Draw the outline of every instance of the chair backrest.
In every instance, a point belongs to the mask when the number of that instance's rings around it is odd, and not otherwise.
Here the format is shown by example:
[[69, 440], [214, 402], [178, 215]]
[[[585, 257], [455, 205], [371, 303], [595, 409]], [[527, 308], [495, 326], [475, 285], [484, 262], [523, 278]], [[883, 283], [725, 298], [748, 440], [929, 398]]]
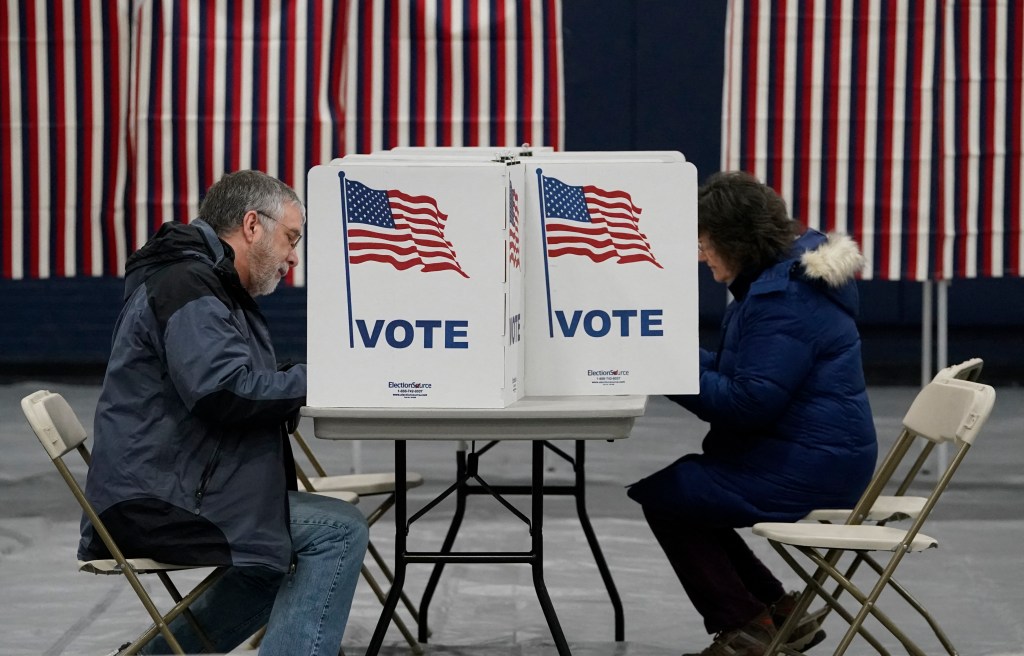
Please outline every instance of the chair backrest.
[[[926, 445], [895, 492], [896, 497], [906, 494], [932, 447], [937, 443], [959, 441], [961, 446], [970, 446], [990, 414], [994, 404], [995, 392], [991, 387], [971, 381], [945, 376], [925, 386], [918, 394], [904, 418], [901, 433], [881, 463], [872, 479], [847, 519], [847, 524], [862, 524], [884, 489], [888, 486], [901, 462], [913, 445], [923, 438]], [[964, 448], [961, 448], [940, 477], [939, 493], [943, 489], [964, 455]]]
[[[920, 511], [913, 521], [897, 550], [902, 552], [908, 549], [926, 521], [986, 422], [994, 406], [995, 390], [990, 386], [967, 380], [953, 378], [930, 383], [921, 390], [904, 418], [904, 433], [909, 439], [924, 438], [932, 443], [955, 442], [958, 447], [944, 470], [939, 472], [938, 479]], [[890, 565], [899, 561], [897, 556]]]
[[[946, 367], [936, 373], [932, 382], [939, 382], [954, 379], [975, 381], [979, 379], [984, 363], [981, 358], [972, 358], [963, 362]], [[903, 496], [907, 493], [919, 474], [925, 467], [936, 443], [932, 442], [927, 442], [911, 465], [894, 493], [897, 496]]]
[[62, 458], [66, 453], [79, 447], [87, 439], [87, 433], [71, 407], [61, 395], [47, 390], [41, 390], [23, 398], [21, 402], [22, 409], [25, 416], [40, 442], [53, 461]]
[[[119, 567], [118, 571], [124, 572], [127, 567], [125, 557], [86, 496], [82, 487], [71, 472], [63, 456], [76, 448], [86, 463], [90, 465], [90, 455], [84, 443], [88, 435], [70, 405], [60, 394], [43, 389], [21, 399], [22, 409], [30, 425], [96, 532]], [[137, 581], [132, 585], [138, 590]]]
[[984, 362], [981, 358], [972, 358], [963, 362], [948, 366], [936, 373], [933, 379], [933, 382], [949, 379], [955, 379], [966, 380], [977, 382], [980, 377]]
[[995, 390], [990, 386], [966, 380], [951, 378], [928, 383], [919, 393], [904, 418], [903, 426], [917, 435], [935, 442], [955, 441], [972, 444], [991, 412], [995, 402]]

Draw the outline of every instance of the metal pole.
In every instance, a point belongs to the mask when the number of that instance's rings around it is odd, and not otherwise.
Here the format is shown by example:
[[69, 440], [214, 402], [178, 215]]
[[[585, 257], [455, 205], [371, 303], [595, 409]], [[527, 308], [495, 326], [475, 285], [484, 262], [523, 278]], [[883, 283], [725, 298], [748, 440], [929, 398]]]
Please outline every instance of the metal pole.
[[932, 290], [933, 282], [928, 280], [923, 282], [922, 295], [922, 319], [921, 338], [922, 342], [921, 353], [921, 385], [922, 389], [930, 381], [934, 374], [932, 358], [933, 353], [932, 342], [933, 329]]
[[[948, 293], [950, 280], [939, 280], [937, 288], [937, 349], [936, 353], [938, 370], [948, 367]], [[936, 472], [939, 476], [947, 469], [949, 462], [949, 443], [941, 443], [936, 450]]]

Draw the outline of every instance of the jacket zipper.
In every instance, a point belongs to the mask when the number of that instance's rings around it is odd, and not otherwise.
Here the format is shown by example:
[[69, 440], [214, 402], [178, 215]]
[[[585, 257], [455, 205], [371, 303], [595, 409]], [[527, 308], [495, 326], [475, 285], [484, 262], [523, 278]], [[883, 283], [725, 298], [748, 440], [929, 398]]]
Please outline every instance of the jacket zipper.
[[223, 437], [217, 443], [214, 451], [206, 465], [202, 473], [199, 486], [195, 493], [195, 502], [194, 515], [200, 515], [202, 502], [206, 489], [220, 458]]

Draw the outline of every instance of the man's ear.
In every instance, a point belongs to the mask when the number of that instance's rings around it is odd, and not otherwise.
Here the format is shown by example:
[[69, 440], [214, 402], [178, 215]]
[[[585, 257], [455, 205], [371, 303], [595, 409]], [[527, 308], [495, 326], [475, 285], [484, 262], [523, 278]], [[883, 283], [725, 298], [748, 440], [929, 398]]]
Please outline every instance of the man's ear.
[[256, 233], [258, 224], [259, 226], [260, 224], [257, 212], [250, 210], [243, 216], [242, 227], [242, 234], [244, 239], [247, 244], [250, 244], [256, 241], [257, 237]]

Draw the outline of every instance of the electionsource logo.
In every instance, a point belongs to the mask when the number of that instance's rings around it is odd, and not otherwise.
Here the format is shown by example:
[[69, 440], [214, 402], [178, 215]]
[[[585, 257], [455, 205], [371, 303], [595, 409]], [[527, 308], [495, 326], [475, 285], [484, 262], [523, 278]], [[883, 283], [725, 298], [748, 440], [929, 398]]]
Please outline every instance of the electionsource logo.
[[621, 369], [602, 369], [598, 370], [588, 369], [586, 373], [592, 384], [606, 386], [613, 386], [625, 383], [630, 374], [629, 370]]
[[388, 381], [388, 387], [393, 397], [402, 398], [421, 398], [429, 396], [432, 383], [420, 382]]

